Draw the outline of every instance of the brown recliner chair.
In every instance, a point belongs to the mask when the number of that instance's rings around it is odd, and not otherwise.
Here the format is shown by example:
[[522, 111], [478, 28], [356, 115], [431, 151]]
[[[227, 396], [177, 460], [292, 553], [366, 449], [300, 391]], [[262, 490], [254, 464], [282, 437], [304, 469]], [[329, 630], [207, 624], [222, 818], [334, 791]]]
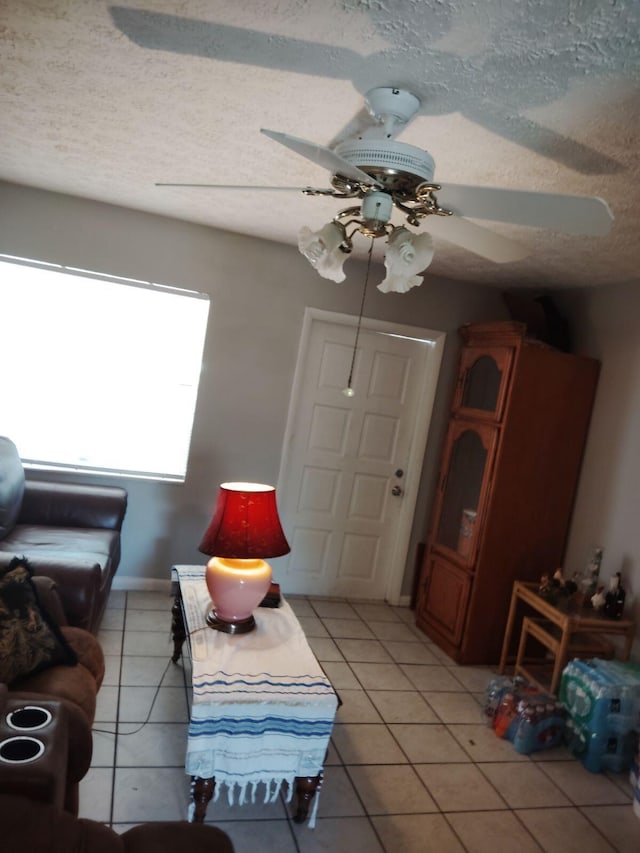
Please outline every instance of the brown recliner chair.
[[93, 853], [181, 853], [234, 853], [234, 848], [228, 836], [221, 830], [210, 825], [178, 822], [150, 823], [138, 825], [120, 835], [103, 824], [92, 820], [80, 819], [58, 810], [53, 806], [35, 802], [22, 797], [0, 796], [0, 836], [3, 853]]
[[90, 730], [94, 721], [97, 695], [103, 680], [105, 668], [104, 656], [99, 641], [88, 631], [77, 627], [69, 626], [58, 591], [57, 584], [49, 578], [35, 575], [32, 580], [37, 592], [39, 602], [59, 627], [63, 636], [76, 654], [79, 662], [73, 666], [60, 665], [48, 667], [32, 675], [28, 675], [12, 682], [9, 689], [23, 693], [48, 695], [52, 698], [73, 703], [83, 712]]
[[66, 625], [66, 619], [54, 582], [44, 577], [34, 577], [33, 581], [40, 602], [60, 627], [61, 632], [78, 657], [78, 661], [74, 666], [62, 665], [51, 666], [36, 673], [12, 681], [8, 688], [7, 697], [13, 701], [37, 705], [40, 701], [60, 703], [68, 730], [68, 745], [65, 793], [63, 804], [64, 809], [75, 815], [78, 811], [79, 784], [91, 765], [93, 743], [91, 730], [95, 714], [97, 694], [103, 680], [105, 663], [102, 649], [97, 639], [90, 632]]

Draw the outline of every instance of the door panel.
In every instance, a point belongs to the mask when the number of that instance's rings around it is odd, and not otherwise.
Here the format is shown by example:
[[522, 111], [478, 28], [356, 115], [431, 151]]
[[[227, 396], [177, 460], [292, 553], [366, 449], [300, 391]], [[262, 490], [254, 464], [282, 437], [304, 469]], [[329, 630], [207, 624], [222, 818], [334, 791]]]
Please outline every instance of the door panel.
[[431, 554], [428, 567], [429, 577], [424, 591], [425, 603], [418, 608], [427, 615], [427, 620], [453, 644], [459, 645], [462, 636], [472, 581], [472, 576], [459, 568]]
[[378, 460], [385, 462], [389, 462], [393, 460], [396, 450], [398, 438], [398, 432], [400, 425], [398, 418], [366, 412], [362, 421], [360, 444], [358, 448], [358, 455], [360, 459]]
[[433, 547], [457, 562], [469, 567], [473, 564], [486, 507], [498, 438], [498, 429], [487, 424], [469, 422], [462, 419], [454, 419], [451, 423], [445, 444], [442, 469], [444, 473], [439, 484], [432, 534]]
[[354, 478], [349, 509], [349, 517], [354, 520], [373, 521], [381, 522], [384, 517], [388, 482], [387, 478], [373, 476], [362, 473], [356, 473]]
[[320, 405], [316, 405], [313, 409], [309, 431], [307, 447], [309, 451], [331, 452], [341, 456], [345, 453], [350, 417], [350, 413], [342, 408]]
[[460, 361], [459, 378], [454, 397], [453, 412], [477, 419], [498, 422], [502, 420], [515, 352], [514, 347], [474, 347], [470, 346], [463, 349]]

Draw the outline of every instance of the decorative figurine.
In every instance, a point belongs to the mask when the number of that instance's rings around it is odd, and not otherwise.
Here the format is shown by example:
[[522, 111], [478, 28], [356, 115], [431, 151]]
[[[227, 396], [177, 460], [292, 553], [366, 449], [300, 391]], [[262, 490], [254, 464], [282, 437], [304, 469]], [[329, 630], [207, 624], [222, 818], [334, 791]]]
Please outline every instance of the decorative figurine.
[[603, 556], [603, 548], [600, 546], [593, 546], [591, 556], [584, 571], [581, 584], [582, 591], [585, 597], [584, 605], [589, 606], [592, 598], [597, 592], [599, 577]]
[[604, 592], [604, 586], [600, 585], [597, 589], [596, 593], [591, 597], [591, 603], [594, 610], [598, 611], [603, 609], [606, 602], [606, 598]]
[[539, 595], [553, 604], [557, 602], [559, 598], [567, 599], [571, 599], [576, 591], [577, 587], [576, 583], [572, 580], [565, 581], [563, 577], [563, 571], [561, 567], [558, 567], [550, 579], [548, 572], [542, 575], [538, 592]]

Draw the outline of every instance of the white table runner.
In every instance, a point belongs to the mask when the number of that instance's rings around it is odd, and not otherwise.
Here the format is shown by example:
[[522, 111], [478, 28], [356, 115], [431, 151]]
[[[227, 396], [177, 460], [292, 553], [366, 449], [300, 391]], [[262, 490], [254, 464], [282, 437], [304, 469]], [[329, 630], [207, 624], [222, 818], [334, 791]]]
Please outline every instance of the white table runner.
[[[230, 804], [234, 803], [236, 788], [239, 803], [243, 803], [248, 792], [254, 801], [258, 783], [266, 785], [265, 801], [276, 800], [283, 782], [288, 783], [290, 799], [295, 776], [315, 776], [321, 773], [338, 702], [334, 689], [319, 665], [292, 610], [283, 598], [280, 608], [259, 608], [253, 613], [258, 627], [248, 634], [231, 635], [208, 628], [205, 618], [212, 605], [204, 579], [204, 566], [177, 566], [173, 569], [179, 577], [193, 666], [193, 702], [189, 727], [185, 770], [188, 775], [216, 779], [214, 801], [218, 798], [221, 784], [226, 784]], [[318, 797], [317, 793], [309, 825], [313, 826]]]

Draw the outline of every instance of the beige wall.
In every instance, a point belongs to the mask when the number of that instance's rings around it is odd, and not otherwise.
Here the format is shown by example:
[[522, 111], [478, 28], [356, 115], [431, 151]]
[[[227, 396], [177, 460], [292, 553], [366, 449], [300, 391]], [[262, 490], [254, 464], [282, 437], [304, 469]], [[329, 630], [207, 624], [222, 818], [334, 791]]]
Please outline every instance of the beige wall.
[[[576, 349], [601, 360], [601, 372], [575, 507], [565, 563], [568, 574], [583, 568], [593, 543], [605, 547], [601, 575], [605, 584], [615, 572], [621, 571], [627, 594], [627, 615], [634, 617], [640, 627], [640, 334], [637, 327], [640, 314], [640, 284], [636, 282], [564, 293], [559, 302], [571, 321]], [[640, 644], [637, 640], [633, 656], [640, 660]]]
[[[321, 279], [295, 249], [140, 212], [0, 182], [0, 252], [195, 289], [211, 294], [212, 305], [186, 483], [181, 485], [131, 480], [118, 481], [129, 490], [130, 500], [123, 536], [123, 559], [118, 578], [166, 578], [172, 563], [203, 562], [197, 548], [220, 482], [234, 478], [276, 483], [302, 320], [305, 306], [358, 314], [365, 265], [352, 259], [347, 264], [348, 281], [340, 285]], [[365, 308], [366, 316], [449, 332], [446, 345], [403, 590], [410, 593], [417, 544], [425, 535], [429, 507], [446, 419], [459, 344], [455, 330], [464, 322], [505, 318], [506, 314], [499, 290], [441, 280], [428, 275], [423, 285], [407, 294], [382, 294], [371, 287]], [[96, 331], [96, 346], [117, 347], [108, 327]], [[28, 320], [24, 322], [26, 347], [28, 343]]]

